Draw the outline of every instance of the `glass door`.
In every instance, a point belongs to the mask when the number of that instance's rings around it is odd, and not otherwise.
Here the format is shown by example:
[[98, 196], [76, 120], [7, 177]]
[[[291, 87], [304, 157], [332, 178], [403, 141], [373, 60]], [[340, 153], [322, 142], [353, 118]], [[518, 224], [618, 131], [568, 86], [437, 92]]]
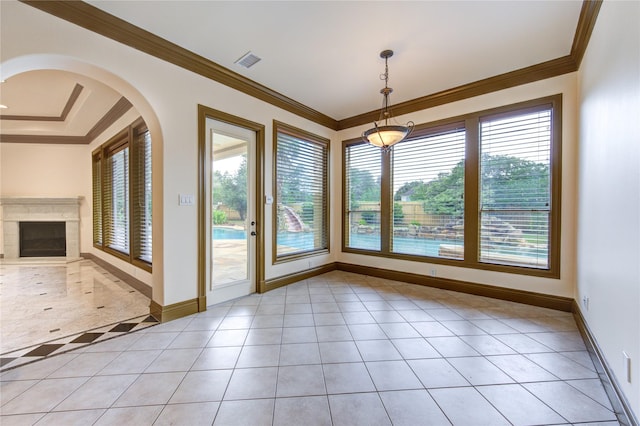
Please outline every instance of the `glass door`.
[[207, 288], [207, 305], [215, 304], [256, 292], [256, 285], [255, 190], [255, 170], [256, 136], [254, 131], [211, 119], [207, 119], [208, 137], [207, 149], [209, 158], [208, 167], [207, 209], [209, 242], [207, 249], [209, 262], [207, 274], [209, 281]]

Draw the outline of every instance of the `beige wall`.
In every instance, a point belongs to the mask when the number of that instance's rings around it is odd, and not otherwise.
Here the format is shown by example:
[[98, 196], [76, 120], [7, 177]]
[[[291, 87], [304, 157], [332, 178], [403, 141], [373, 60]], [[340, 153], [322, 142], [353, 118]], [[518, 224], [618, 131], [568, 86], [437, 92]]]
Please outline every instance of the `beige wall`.
[[[578, 283], [576, 296], [584, 316], [636, 415], [640, 414], [640, 28], [640, 2], [604, 2], [579, 73], [580, 105], [580, 167], [578, 257]], [[631, 356], [631, 382], [627, 381], [623, 351]], [[589, 298], [588, 308], [582, 301], [585, 296]]]
[[[87, 146], [57, 145], [27, 144], [0, 144], [0, 197], [20, 196], [25, 197], [83, 197], [80, 203], [80, 217], [81, 223], [91, 223], [91, 210], [89, 205], [91, 201], [91, 164], [87, 164]], [[87, 236], [91, 238], [91, 228], [89, 224], [89, 228], [80, 228], [81, 239]], [[4, 248], [0, 240], [0, 254]], [[2, 235], [2, 229], [0, 224], [0, 235]]]

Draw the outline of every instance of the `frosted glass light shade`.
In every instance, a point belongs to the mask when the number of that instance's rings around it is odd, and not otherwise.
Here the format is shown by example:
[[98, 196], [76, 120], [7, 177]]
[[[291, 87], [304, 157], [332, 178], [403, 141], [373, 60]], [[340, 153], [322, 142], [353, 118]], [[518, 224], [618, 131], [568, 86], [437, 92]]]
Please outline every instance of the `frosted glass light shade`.
[[413, 128], [396, 125], [387, 125], [385, 126], [379, 126], [365, 131], [363, 135], [366, 140], [371, 144], [378, 147], [389, 147], [403, 140]]

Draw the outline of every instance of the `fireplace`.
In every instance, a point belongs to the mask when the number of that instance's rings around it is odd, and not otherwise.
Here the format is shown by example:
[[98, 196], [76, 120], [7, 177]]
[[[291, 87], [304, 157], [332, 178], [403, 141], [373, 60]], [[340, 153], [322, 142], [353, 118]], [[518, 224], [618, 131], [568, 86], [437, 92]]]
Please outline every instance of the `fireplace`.
[[[24, 257], [64, 257], [68, 260], [78, 259], [80, 255], [80, 204], [82, 197], [57, 198], [47, 197], [2, 197], [0, 201], [2, 212], [1, 220], [3, 241], [4, 259], [18, 259]], [[42, 233], [49, 234], [42, 238]]]
[[20, 257], [41, 257], [66, 256], [66, 241], [65, 222], [19, 222], [19, 235]]

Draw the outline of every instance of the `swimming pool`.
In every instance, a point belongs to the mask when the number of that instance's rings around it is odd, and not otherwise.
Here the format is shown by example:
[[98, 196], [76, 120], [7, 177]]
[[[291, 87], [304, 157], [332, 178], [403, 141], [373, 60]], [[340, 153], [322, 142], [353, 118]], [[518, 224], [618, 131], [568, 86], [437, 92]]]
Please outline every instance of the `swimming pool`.
[[[450, 241], [394, 237], [394, 252], [399, 253], [409, 253], [419, 255], [437, 257], [440, 244], [448, 244], [453, 245], [457, 243]], [[289, 232], [282, 232], [278, 234], [278, 244], [284, 246], [293, 247], [302, 251], [314, 249], [314, 234], [306, 232], [293, 233]], [[350, 247], [368, 250], [380, 250], [380, 239], [379, 235], [358, 234], [352, 234], [350, 241]], [[217, 240], [225, 239], [230, 240], [239, 240], [246, 239], [246, 233], [244, 230], [222, 227], [213, 227], [213, 238]]]
[[[407, 254], [432, 257], [440, 257], [439, 251], [441, 243], [451, 246], [457, 245], [462, 246], [462, 242], [430, 239], [420, 239], [404, 237], [394, 237], [393, 252], [397, 254]], [[314, 246], [314, 234], [307, 232], [282, 232], [278, 234], [278, 245], [294, 248], [293, 252], [313, 250]], [[366, 250], [380, 250], [380, 236], [375, 234], [351, 234], [349, 247]], [[518, 255], [524, 258], [539, 259], [546, 259], [547, 254], [545, 248], [521, 248], [516, 252], [507, 247], [500, 249], [495, 249], [484, 254], [491, 256], [491, 252], [498, 255]], [[243, 230], [225, 227], [213, 227], [213, 239], [218, 240], [246, 240], [246, 232]]]
[[223, 227], [213, 227], [213, 239], [228, 239], [233, 240], [246, 239], [246, 232], [243, 230], [231, 228]]
[[[311, 233], [298, 232], [298, 233], [283, 232], [278, 234], [278, 242], [280, 245], [284, 245], [302, 250], [308, 250], [313, 249], [314, 243], [314, 235]], [[241, 240], [246, 239], [246, 231], [238, 229], [223, 227], [213, 227], [213, 239], [218, 240]]]

